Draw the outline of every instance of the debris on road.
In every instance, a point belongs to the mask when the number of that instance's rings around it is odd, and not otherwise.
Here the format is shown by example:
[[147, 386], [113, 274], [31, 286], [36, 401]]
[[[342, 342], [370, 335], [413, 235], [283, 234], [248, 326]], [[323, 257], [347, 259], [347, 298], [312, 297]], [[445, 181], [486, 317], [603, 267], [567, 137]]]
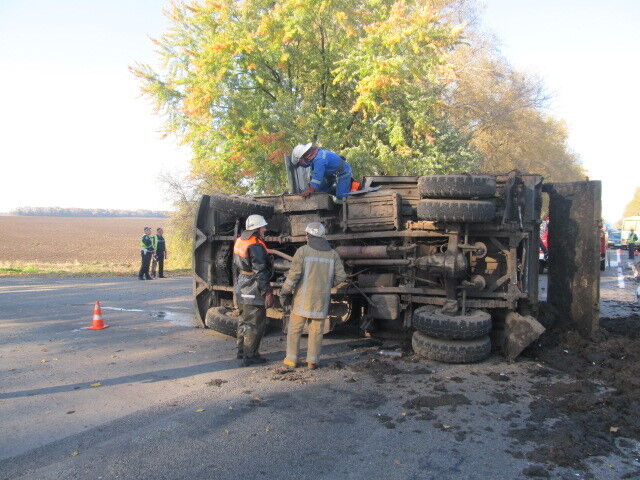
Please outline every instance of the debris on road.
[[387, 350], [380, 350], [379, 349], [378, 354], [383, 356], [395, 358], [401, 358], [403, 354], [401, 351]]
[[546, 328], [534, 318], [528, 315], [521, 315], [515, 312], [509, 312], [505, 320], [503, 352], [508, 361], [512, 361], [528, 346], [540, 337]]
[[220, 387], [224, 384], [229, 382], [228, 381], [223, 379], [214, 379], [210, 380], [205, 383], [207, 386], [211, 386]]

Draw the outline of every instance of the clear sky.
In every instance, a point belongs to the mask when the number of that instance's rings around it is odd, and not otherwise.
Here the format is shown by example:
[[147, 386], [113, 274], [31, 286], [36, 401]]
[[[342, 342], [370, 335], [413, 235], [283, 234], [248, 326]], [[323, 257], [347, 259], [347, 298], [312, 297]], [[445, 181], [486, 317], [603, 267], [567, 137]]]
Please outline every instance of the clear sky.
[[[156, 62], [149, 36], [158, 37], [168, 26], [161, 9], [167, 4], [164, 0], [0, 0], [0, 90], [3, 95], [0, 117], [0, 213], [21, 206], [42, 206], [169, 209], [159, 174], [186, 172], [189, 152], [171, 139], [160, 139], [160, 123], [148, 100], [140, 97], [137, 80], [126, 69], [136, 61]], [[603, 208], [606, 219], [616, 220], [640, 181], [640, 161], [637, 144], [640, 109], [640, 0], [536, 0], [485, 0], [481, 22], [501, 40], [503, 54], [518, 68], [540, 76], [552, 96], [550, 111], [568, 122], [571, 149], [578, 153], [591, 178], [603, 180]]]
[[551, 97], [550, 111], [567, 122], [570, 146], [580, 157], [591, 179], [603, 181], [603, 214], [609, 222], [619, 219], [625, 206], [640, 183], [640, 150], [637, 145], [640, 133], [640, 0], [610, 0], [606, 2], [594, 0], [486, 0], [483, 24], [495, 34], [501, 42], [503, 55], [519, 69], [536, 74], [542, 79]]

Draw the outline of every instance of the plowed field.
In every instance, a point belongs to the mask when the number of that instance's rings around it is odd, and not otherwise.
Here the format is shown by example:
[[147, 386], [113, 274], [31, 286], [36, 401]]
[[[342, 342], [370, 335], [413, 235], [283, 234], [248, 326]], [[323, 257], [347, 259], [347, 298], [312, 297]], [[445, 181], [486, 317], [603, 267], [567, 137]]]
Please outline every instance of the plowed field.
[[140, 259], [139, 248], [139, 239], [143, 232], [143, 227], [150, 226], [154, 232], [156, 227], [163, 227], [167, 219], [159, 218], [96, 218], [0, 216], [0, 262], [43, 263], [59, 264], [76, 262], [84, 264], [88, 263], [115, 264], [123, 266], [139, 264]]

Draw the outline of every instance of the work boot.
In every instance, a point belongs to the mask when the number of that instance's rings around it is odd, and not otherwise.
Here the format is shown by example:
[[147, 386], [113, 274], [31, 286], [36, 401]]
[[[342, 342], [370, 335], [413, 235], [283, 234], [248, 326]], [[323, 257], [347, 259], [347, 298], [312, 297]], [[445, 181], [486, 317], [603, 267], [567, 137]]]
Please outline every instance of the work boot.
[[283, 364], [289, 367], [296, 368], [297, 366], [297, 362], [288, 358], [286, 358], [283, 360]]
[[247, 357], [242, 360], [242, 365], [245, 367], [253, 365], [263, 364], [267, 362], [266, 358], [260, 357]]

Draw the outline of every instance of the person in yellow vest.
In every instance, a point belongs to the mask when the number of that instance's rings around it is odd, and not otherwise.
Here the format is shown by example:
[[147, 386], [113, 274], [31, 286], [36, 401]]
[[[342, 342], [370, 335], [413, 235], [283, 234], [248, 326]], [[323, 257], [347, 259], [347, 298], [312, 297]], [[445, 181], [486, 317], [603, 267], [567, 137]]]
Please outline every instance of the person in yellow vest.
[[318, 367], [325, 322], [328, 318], [331, 289], [347, 279], [341, 259], [337, 252], [332, 249], [325, 237], [325, 226], [319, 222], [311, 222], [306, 226], [307, 243], [296, 251], [285, 281], [280, 293], [283, 306], [287, 306], [291, 301], [290, 295], [294, 295], [292, 309], [288, 326], [286, 356], [283, 362], [286, 366], [297, 367], [300, 338], [304, 326], [308, 323], [308, 345], [306, 359], [308, 368], [313, 369]]
[[270, 281], [272, 274], [272, 265], [266, 245], [262, 239], [266, 231], [267, 222], [261, 215], [251, 215], [246, 220], [245, 229], [235, 241], [233, 262], [238, 271], [238, 277], [234, 291], [241, 315], [237, 333], [237, 358], [242, 360], [242, 365], [247, 366], [259, 363], [265, 363], [265, 359], [259, 355], [259, 348], [266, 329], [266, 311], [273, 303], [273, 294], [270, 285]]
[[152, 238], [151, 237], [151, 227], [144, 227], [144, 233], [140, 240], [141, 266], [138, 275], [138, 280], [150, 280], [152, 279], [149, 273], [149, 269], [152, 255], [154, 251]]

